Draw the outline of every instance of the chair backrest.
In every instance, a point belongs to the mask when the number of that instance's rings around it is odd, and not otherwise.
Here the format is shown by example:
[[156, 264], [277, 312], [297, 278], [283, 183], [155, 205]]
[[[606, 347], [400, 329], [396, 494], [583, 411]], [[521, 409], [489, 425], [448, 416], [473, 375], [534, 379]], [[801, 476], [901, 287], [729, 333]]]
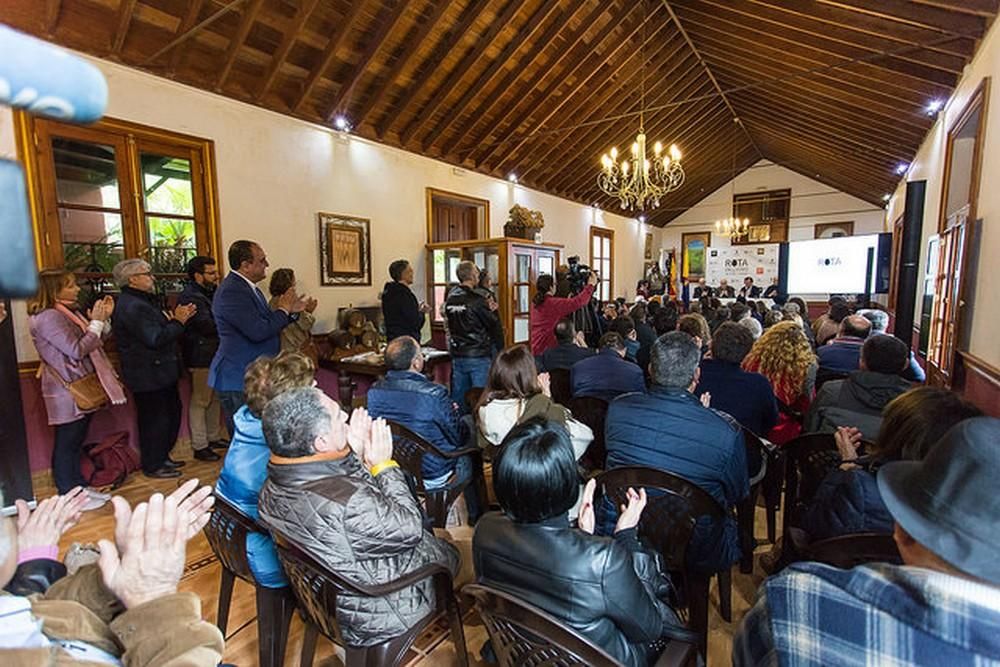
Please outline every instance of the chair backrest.
[[619, 664], [615, 659], [584, 636], [538, 608], [503, 591], [487, 586], [476, 584], [468, 584], [461, 591], [473, 598], [477, 609], [485, 624], [500, 667], [527, 667], [556, 666], [560, 667], [615, 666]]
[[564, 406], [568, 406], [572, 398], [571, 378], [569, 369], [554, 369], [548, 372], [550, 377], [550, 391], [552, 401]]
[[662, 555], [665, 567], [672, 571], [683, 571], [685, 567], [685, 556], [697, 519], [706, 515], [716, 521], [725, 518], [725, 512], [712, 496], [690, 481], [672, 473], [643, 466], [628, 466], [606, 471], [596, 478], [598, 492], [607, 495], [616, 508], [627, 503], [627, 489], [643, 487], [647, 490], [648, 501], [638, 527], [639, 536]]
[[608, 402], [602, 399], [594, 397], [577, 397], [571, 399], [567, 406], [573, 414], [574, 418], [590, 427], [593, 433], [594, 439], [588, 448], [588, 452], [593, 462], [600, 468], [604, 468], [606, 456], [605, 429], [608, 406]]
[[215, 503], [209, 521], [203, 529], [207, 540], [216, 556], [222, 565], [237, 576], [253, 584], [256, 583], [249, 565], [246, 546], [247, 536], [256, 533], [267, 534], [267, 530], [219, 494], [215, 494]]
[[436, 446], [418, 434], [399, 423], [389, 420], [388, 424], [393, 435], [393, 458], [412, 478], [420, 494], [425, 493], [422, 465], [423, 457], [428, 454], [443, 454]]
[[903, 563], [893, 536], [885, 533], [856, 533], [839, 536], [806, 544], [802, 543], [801, 531], [792, 527], [788, 533], [793, 540], [796, 551], [803, 560], [816, 561], [843, 569], [849, 569], [862, 564], [880, 562], [895, 564]]
[[813, 496], [828, 472], [840, 464], [841, 459], [833, 433], [808, 433], [799, 436], [785, 444], [782, 449], [786, 459], [786, 512], [795, 509], [796, 504], [809, 501]]
[[751, 486], [753, 486], [761, 481], [770, 466], [770, 459], [771, 449], [766, 446], [761, 438], [752, 431], [746, 427], [741, 425], [741, 430], [743, 435], [747, 458], [748, 474], [751, 481]]

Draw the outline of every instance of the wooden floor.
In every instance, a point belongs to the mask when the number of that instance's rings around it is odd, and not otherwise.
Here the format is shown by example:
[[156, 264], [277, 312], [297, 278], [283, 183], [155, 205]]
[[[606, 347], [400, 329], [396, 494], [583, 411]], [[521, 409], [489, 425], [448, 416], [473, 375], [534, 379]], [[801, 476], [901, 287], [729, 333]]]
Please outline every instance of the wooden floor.
[[[756, 589], [764, 578], [758, 565], [752, 575], [741, 575], [736, 567], [733, 571], [733, 607], [734, 623], [725, 623], [719, 615], [717, 595], [713, 581], [708, 663], [710, 667], [730, 665], [731, 638], [740, 620], [753, 601]], [[257, 665], [257, 632], [253, 588], [237, 579], [228, 623], [224, 661], [239, 666]], [[199, 535], [189, 542], [185, 569], [179, 589], [196, 593], [201, 597], [203, 615], [208, 621], [216, 622], [220, 572], [220, 566], [203, 535]], [[188, 461], [181, 480], [150, 480], [137, 473], [117, 492], [133, 504], [146, 500], [153, 492], [170, 492], [181, 482], [196, 476], [205, 484], [214, 484], [222, 464], [192, 460], [187, 443], [180, 442], [174, 450], [173, 458]], [[443, 621], [433, 625], [417, 640], [406, 661], [407, 665], [426, 667], [458, 664], [455, 651]], [[100, 538], [110, 538], [113, 532], [113, 515], [110, 503], [103, 508], [85, 514], [79, 524], [65, 534], [60, 545], [61, 557], [73, 542], [94, 543]], [[487, 637], [481, 622], [471, 610], [466, 615], [465, 636], [471, 663], [480, 666], [479, 651]], [[296, 616], [293, 620], [285, 661], [287, 665], [298, 665], [304, 627]], [[342, 665], [342, 656], [328, 640], [321, 638], [318, 644], [315, 664], [321, 667]], [[758, 508], [757, 538], [763, 544], [764, 522], [763, 511]], [[41, 484], [34, 489], [39, 499], [54, 493], [54, 488]], [[759, 547], [758, 553], [766, 551], [768, 547]]]

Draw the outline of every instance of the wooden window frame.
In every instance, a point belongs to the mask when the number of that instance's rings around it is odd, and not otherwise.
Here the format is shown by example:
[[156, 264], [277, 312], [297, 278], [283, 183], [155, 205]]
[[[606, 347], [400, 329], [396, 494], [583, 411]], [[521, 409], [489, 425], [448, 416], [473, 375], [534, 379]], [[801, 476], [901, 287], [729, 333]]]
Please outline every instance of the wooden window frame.
[[[610, 241], [610, 250], [609, 257], [611, 270], [607, 280], [609, 287], [607, 300], [611, 301], [615, 299], [615, 245], [614, 230], [609, 228], [591, 225], [588, 242], [590, 257], [590, 266], [592, 270], [596, 270], [596, 263], [597, 259], [594, 254], [594, 237], [608, 238]], [[598, 300], [600, 300], [600, 282], [604, 282], [604, 276], [600, 276], [601, 280], [598, 284]]]
[[118, 174], [120, 205], [126, 258], [138, 256], [150, 261], [148, 244], [142, 237], [147, 213], [138, 199], [142, 191], [142, 170], [139, 158], [141, 152], [158, 152], [190, 160], [192, 175], [192, 194], [193, 216], [196, 229], [196, 249], [198, 253], [216, 258], [221, 270], [225, 265], [222, 251], [214, 141], [109, 117], [87, 126], [76, 126], [38, 118], [20, 111], [14, 111], [14, 125], [18, 158], [24, 166], [34, 233], [36, 260], [41, 269], [63, 267], [63, 247], [54, 174], [47, 173], [48, 166], [53, 163], [50, 146], [43, 144], [52, 136], [62, 136], [86, 142], [104, 142], [108, 135], [116, 137], [127, 153], [123, 159], [128, 171]]
[[477, 226], [477, 237], [468, 241], [481, 241], [489, 238], [490, 222], [490, 200], [434, 188], [429, 187], [425, 189], [426, 213], [426, 243], [433, 243], [433, 201], [437, 198], [484, 208], [483, 215]]
[[776, 218], [756, 220], [750, 220], [750, 227], [756, 227], [764, 225], [768, 225], [768, 240], [764, 241], [758, 240], [751, 240], [750, 234], [738, 238], [734, 237], [730, 239], [731, 245], [748, 245], [766, 243], [779, 243], [788, 241], [789, 231], [789, 224], [791, 216], [791, 188], [739, 193], [733, 194], [732, 209], [732, 216], [740, 217], [737, 212], [740, 205], [759, 201], [788, 199], [788, 210], [786, 218]]

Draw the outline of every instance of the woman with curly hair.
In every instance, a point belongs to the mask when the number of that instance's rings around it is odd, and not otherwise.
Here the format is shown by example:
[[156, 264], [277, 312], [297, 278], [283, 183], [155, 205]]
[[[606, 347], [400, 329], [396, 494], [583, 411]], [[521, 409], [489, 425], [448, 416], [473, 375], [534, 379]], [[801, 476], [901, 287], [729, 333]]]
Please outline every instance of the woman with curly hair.
[[802, 328], [795, 321], [782, 321], [768, 328], [756, 342], [742, 364], [744, 370], [763, 374], [771, 384], [779, 404], [779, 421], [766, 437], [776, 444], [784, 444], [801, 433], [801, 415], [807, 410], [814, 394], [815, 377], [818, 366], [816, 357]]

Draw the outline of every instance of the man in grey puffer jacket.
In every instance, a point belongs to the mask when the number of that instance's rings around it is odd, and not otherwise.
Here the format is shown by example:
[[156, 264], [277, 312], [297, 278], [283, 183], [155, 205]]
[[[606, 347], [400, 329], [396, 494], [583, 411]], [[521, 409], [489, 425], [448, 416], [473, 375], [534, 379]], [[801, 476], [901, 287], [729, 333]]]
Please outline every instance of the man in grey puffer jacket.
[[[392, 459], [392, 438], [385, 420], [373, 421], [362, 407], [354, 411], [349, 422], [336, 403], [315, 387], [287, 391], [270, 402], [262, 414], [263, 431], [272, 453], [267, 478], [258, 501], [262, 522], [294, 540], [334, 571], [363, 585], [387, 584], [431, 562], [445, 564], [455, 576], [460, 562], [456, 549], [423, 529], [422, 513], [405, 480], [405, 474]], [[338, 596], [337, 617], [348, 645], [369, 646], [402, 634], [432, 611], [435, 593], [431, 579], [378, 599], [344, 595]]]

